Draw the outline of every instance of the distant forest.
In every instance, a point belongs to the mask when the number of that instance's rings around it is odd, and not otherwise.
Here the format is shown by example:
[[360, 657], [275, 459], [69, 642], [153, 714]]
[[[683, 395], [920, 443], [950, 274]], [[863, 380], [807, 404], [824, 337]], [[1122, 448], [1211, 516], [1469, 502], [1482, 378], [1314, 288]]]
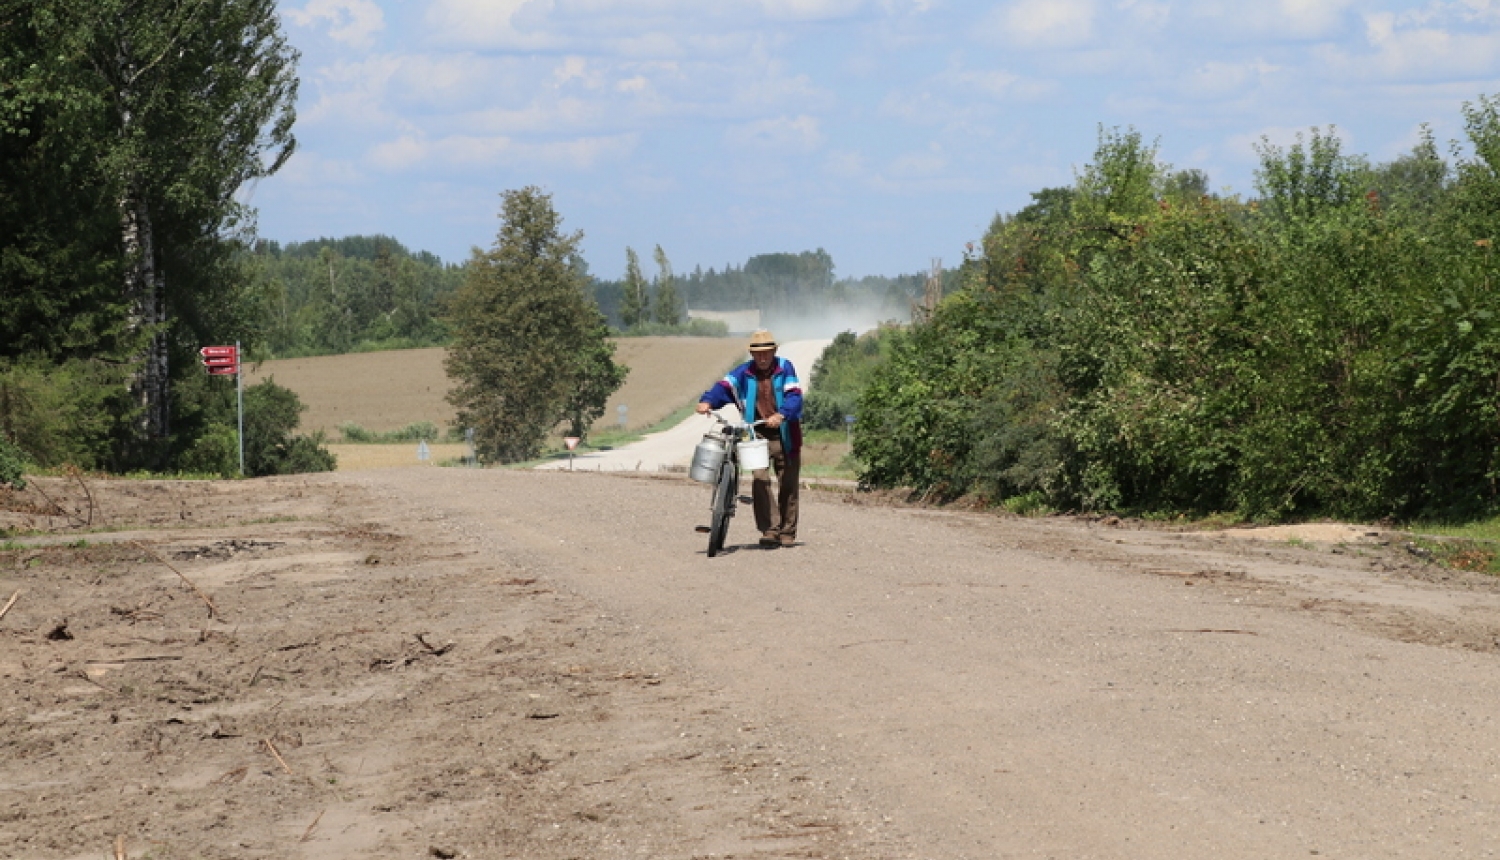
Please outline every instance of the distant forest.
[[[450, 301], [464, 279], [464, 265], [447, 263], [427, 251], [411, 251], [394, 237], [374, 235], [326, 238], [283, 244], [265, 240], [254, 247], [252, 268], [257, 282], [256, 301], [263, 337], [256, 350], [261, 358], [276, 358], [445, 345], [450, 335], [444, 321]], [[862, 330], [882, 321], [908, 319], [912, 304], [923, 296], [927, 274], [837, 279], [833, 259], [822, 249], [812, 252], [760, 254], [745, 263], [669, 276], [677, 301], [684, 309], [724, 311], [760, 308], [764, 325], [780, 330], [779, 337], [829, 333], [846, 328]], [[625, 330], [622, 307], [626, 281], [589, 278], [592, 294], [613, 329]], [[654, 298], [661, 290], [661, 272], [646, 285]], [[575, 264], [586, 273], [589, 265], [580, 258]], [[945, 272], [945, 281], [957, 273]]]
[[437, 345], [447, 342], [448, 332], [442, 320], [449, 300], [463, 280], [463, 267], [445, 263], [426, 251], [412, 252], [394, 238], [377, 235], [289, 243], [263, 242], [255, 246], [253, 267], [259, 279], [258, 300], [264, 356], [279, 358]]

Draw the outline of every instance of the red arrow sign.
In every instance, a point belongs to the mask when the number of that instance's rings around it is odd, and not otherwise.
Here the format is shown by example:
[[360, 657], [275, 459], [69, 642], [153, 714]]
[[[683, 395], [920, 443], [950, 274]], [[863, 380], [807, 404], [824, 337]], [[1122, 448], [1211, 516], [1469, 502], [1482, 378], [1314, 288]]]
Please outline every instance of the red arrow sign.
[[222, 357], [237, 358], [237, 346], [205, 346], [200, 349], [200, 355], [206, 359], [212, 357]]
[[208, 368], [209, 375], [235, 375], [238, 371], [238, 365], [232, 365], [228, 366], [212, 366]]

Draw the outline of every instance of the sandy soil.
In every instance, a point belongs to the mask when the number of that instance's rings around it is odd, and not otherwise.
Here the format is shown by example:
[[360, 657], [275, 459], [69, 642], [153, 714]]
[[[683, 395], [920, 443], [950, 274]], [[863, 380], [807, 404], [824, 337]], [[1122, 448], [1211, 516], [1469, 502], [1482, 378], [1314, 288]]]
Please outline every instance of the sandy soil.
[[46, 481], [0, 500], [0, 527], [41, 532], [3, 545], [0, 560], [0, 858], [505, 858], [1484, 857], [1500, 846], [1500, 749], [1495, 712], [1500, 595], [1495, 579], [1429, 567], [1380, 530], [1266, 540], [1150, 529], [1119, 520], [1033, 519], [898, 507], [855, 493], [808, 492], [798, 547], [759, 551], [743, 522], [731, 527], [729, 552], [710, 561], [693, 526], [707, 511], [707, 490], [679, 476], [414, 468], [234, 482]]

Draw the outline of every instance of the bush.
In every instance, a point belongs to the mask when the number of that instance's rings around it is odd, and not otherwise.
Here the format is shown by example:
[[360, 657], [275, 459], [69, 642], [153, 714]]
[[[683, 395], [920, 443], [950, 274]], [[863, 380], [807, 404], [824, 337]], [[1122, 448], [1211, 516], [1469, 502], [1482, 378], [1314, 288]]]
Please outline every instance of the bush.
[[120, 369], [76, 359], [58, 365], [41, 359], [26, 359], [0, 363], [0, 436], [32, 462], [43, 467], [72, 464], [88, 470], [111, 465], [117, 458], [113, 443], [128, 422], [128, 409], [124, 403], [125, 379]]
[[425, 422], [415, 422], [397, 430], [381, 432], [370, 431], [353, 422], [345, 422], [338, 427], [344, 442], [366, 444], [386, 444], [438, 439], [440, 435], [434, 423]]
[[291, 435], [300, 421], [300, 414], [306, 408], [293, 391], [275, 384], [272, 378], [245, 390], [245, 464], [247, 475], [260, 476], [334, 470], [337, 458], [324, 447], [326, 441], [321, 431], [310, 437]]
[[236, 429], [222, 425], [212, 425], [192, 442], [186, 451], [177, 458], [177, 468], [183, 472], [205, 474], [215, 474], [226, 478], [236, 476], [239, 470], [239, 454], [238, 437]]
[[345, 422], [338, 425], [338, 429], [345, 443], [373, 443], [377, 441], [376, 434], [353, 422]]
[[855, 414], [855, 407], [857, 400], [856, 396], [828, 394], [815, 388], [808, 393], [804, 401], [802, 423], [805, 429], [818, 430], [843, 430], [846, 422], [845, 416]]
[[25, 482], [22, 476], [23, 472], [23, 458], [20, 451], [2, 434], [0, 434], [0, 486], [8, 485], [17, 489], [24, 489]]

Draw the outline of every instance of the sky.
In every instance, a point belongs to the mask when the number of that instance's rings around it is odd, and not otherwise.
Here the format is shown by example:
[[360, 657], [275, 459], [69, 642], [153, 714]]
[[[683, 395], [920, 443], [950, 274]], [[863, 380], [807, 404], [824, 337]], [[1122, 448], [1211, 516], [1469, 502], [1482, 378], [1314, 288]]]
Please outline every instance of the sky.
[[1018, 211], [1042, 188], [1068, 185], [1091, 159], [1102, 129], [1138, 130], [1171, 168], [1203, 170], [1214, 191], [1253, 197], [1258, 142], [1287, 147], [1310, 129], [1333, 126], [1346, 151], [1383, 163], [1412, 150], [1426, 123], [1443, 149], [1463, 136], [1463, 105], [1500, 92], [1500, 0], [1008, 0], [281, 0], [283, 33], [300, 53], [295, 154], [280, 171], [246, 191], [263, 237], [284, 242], [378, 232], [457, 264], [495, 243], [502, 192], [534, 185], [549, 195], [566, 231], [583, 231], [582, 252], [594, 276], [620, 278], [630, 246], [653, 276], [652, 250], [660, 244], [677, 272], [740, 265], [754, 254], [826, 249], [841, 278], [925, 272], [934, 260], [955, 267], [998, 214]]

